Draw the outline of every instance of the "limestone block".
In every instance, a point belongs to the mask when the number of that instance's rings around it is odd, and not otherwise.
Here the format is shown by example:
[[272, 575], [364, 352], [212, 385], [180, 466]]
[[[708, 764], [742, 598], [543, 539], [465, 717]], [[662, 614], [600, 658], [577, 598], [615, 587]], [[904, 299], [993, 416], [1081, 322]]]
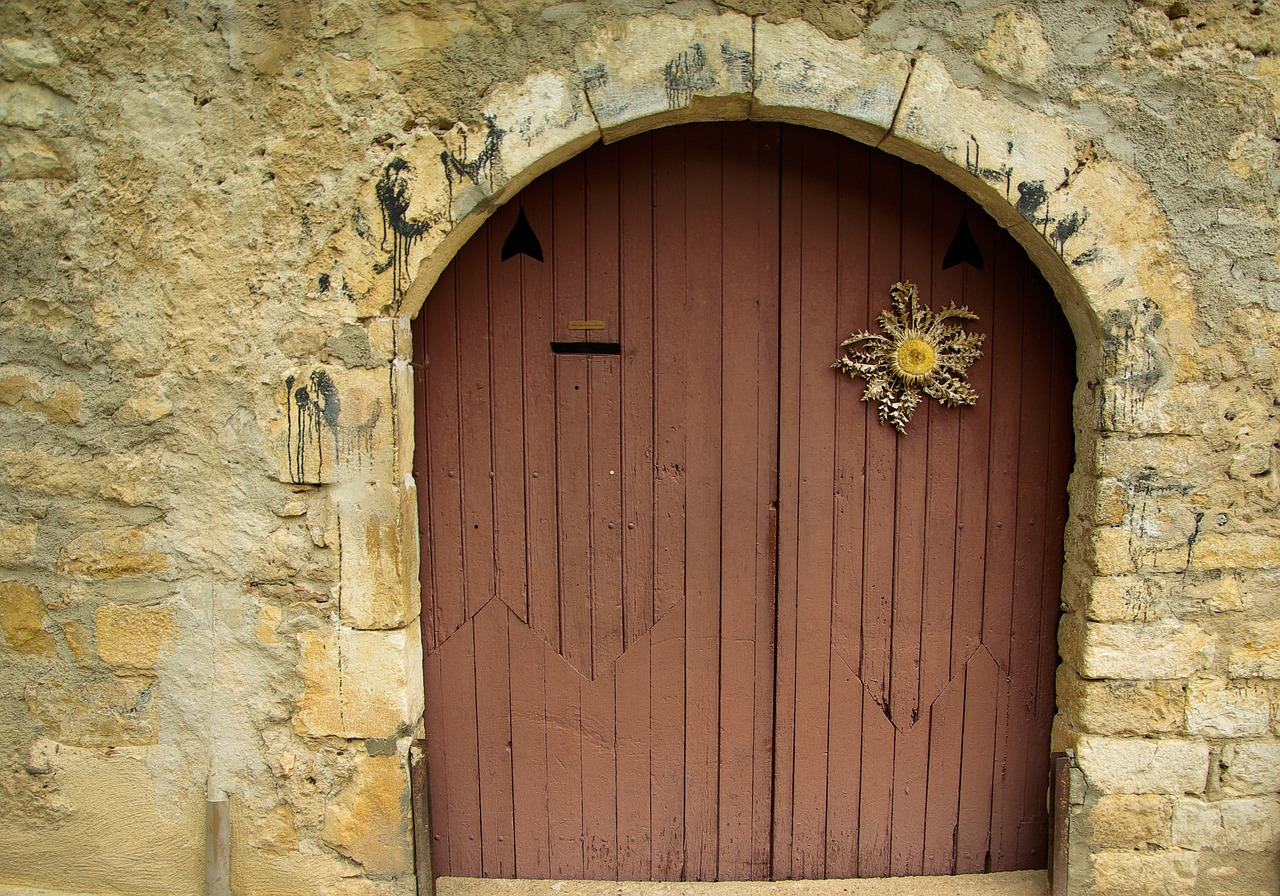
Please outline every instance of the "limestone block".
[[82, 395], [80, 387], [72, 382], [63, 382], [53, 387], [26, 373], [15, 372], [0, 378], [0, 405], [6, 405], [41, 414], [54, 422], [69, 423], [78, 422]]
[[279, 478], [285, 482], [317, 484], [367, 478], [368, 471], [389, 468], [393, 454], [392, 398], [385, 369], [349, 369], [329, 364], [290, 370], [282, 378], [276, 417], [267, 427], [277, 456]]
[[88, 747], [141, 746], [157, 743], [159, 727], [159, 687], [154, 679], [147, 677], [120, 677], [110, 676], [82, 685], [50, 680], [31, 683], [26, 689], [25, 698], [29, 713], [45, 725], [52, 740], [73, 746]]
[[1094, 857], [1094, 885], [1090, 892], [1091, 896], [1183, 896], [1194, 891], [1197, 880], [1197, 857], [1194, 852], [1168, 851], [1150, 853], [1127, 851], [1101, 850]]
[[1273, 794], [1280, 791], [1280, 743], [1260, 742], [1247, 742], [1235, 745], [1230, 754], [1230, 760], [1222, 779], [1223, 788], [1229, 793], [1243, 795]]
[[95, 615], [96, 651], [102, 660], [111, 665], [137, 669], [151, 669], [173, 652], [178, 636], [178, 629], [170, 610], [163, 608], [154, 609], [109, 604], [99, 607]]
[[1134, 571], [1135, 566], [1132, 534], [1126, 528], [1101, 528], [1094, 532], [1092, 540], [1094, 550], [1093, 565], [1098, 574], [1104, 576], [1117, 575]]
[[75, 497], [99, 497], [133, 506], [160, 501], [160, 481], [156, 474], [156, 459], [131, 455], [110, 455], [88, 458], [47, 451], [41, 448], [4, 451], [0, 456], [0, 482], [41, 494], [64, 495]]
[[447, 24], [434, 18], [423, 18], [407, 11], [380, 18], [378, 25], [372, 32], [372, 57], [377, 67], [394, 72], [410, 72], [427, 62], [431, 51], [441, 46], [453, 37], [453, 32]]
[[[518, 85], [503, 84], [485, 96], [485, 117], [502, 133], [499, 150], [503, 179], [517, 178], [505, 185], [504, 195], [510, 195], [530, 182], [539, 174], [565, 161], [599, 139], [599, 127], [588, 103], [586, 94], [578, 79], [561, 72], [537, 72]], [[459, 217], [455, 206], [455, 220]]]
[[[1134, 309], [1159, 313], [1163, 339], [1170, 339], [1194, 321], [1196, 308], [1190, 271], [1175, 245], [1168, 221], [1153, 197], [1149, 186], [1129, 168], [1114, 160], [1094, 157], [1086, 145], [1070, 178], [1027, 217], [1026, 225], [1034, 228], [1062, 261], [1071, 264], [1072, 274], [1101, 318], [1112, 312], [1132, 316]], [[1155, 424], [1160, 416], [1163, 391], [1153, 389], [1152, 371], [1139, 368], [1117, 369], [1121, 392], [1104, 412], [1112, 426], [1136, 414]], [[1205, 422], [1202, 414], [1178, 421], [1172, 431], [1199, 432]], [[1194, 339], [1185, 338], [1165, 347], [1169, 354], [1196, 347]], [[1141, 333], [1135, 331], [1127, 337], [1131, 347], [1141, 347]], [[1181, 402], [1184, 412], [1195, 415], [1196, 402]], [[1140, 429], [1145, 434], [1170, 429]]]
[[359, 629], [393, 629], [403, 627], [418, 615], [415, 588], [418, 531], [416, 519], [416, 489], [382, 486], [364, 490], [347, 500], [340, 501], [338, 511], [341, 551], [340, 565], [341, 575], [340, 609], [342, 623]]
[[1100, 576], [1092, 578], [1088, 586], [1087, 616], [1090, 620], [1104, 622], [1152, 622], [1171, 617], [1172, 613], [1163, 589], [1149, 577], [1131, 576]]
[[421, 700], [421, 645], [417, 625], [395, 631], [364, 631], [341, 628], [325, 636], [309, 631], [297, 635], [301, 652], [300, 674], [305, 685], [294, 712], [294, 728], [301, 734], [312, 736], [338, 736], [350, 738], [375, 738], [392, 736], [410, 727], [416, 720], [415, 708]]
[[1172, 799], [1167, 796], [1151, 794], [1136, 795], [1116, 794], [1101, 796], [1087, 814], [1092, 830], [1092, 841], [1113, 848], [1126, 848], [1141, 849], [1151, 847], [1168, 848], [1171, 844]]
[[43, 628], [46, 615], [46, 608], [36, 587], [21, 582], [0, 582], [0, 626], [11, 648], [18, 653], [30, 655], [53, 654], [56, 649], [53, 639]]
[[[395, 419], [397, 425], [395, 475], [398, 481], [412, 481], [414, 469], [414, 454], [416, 442], [415, 428], [415, 404], [422, 397], [417, 395], [414, 385], [414, 373], [409, 359], [401, 357], [396, 359], [393, 363], [392, 371], [393, 391], [395, 403]], [[407, 351], [409, 344], [407, 335], [402, 344]]]
[[1021, 15], [1014, 9], [998, 15], [983, 47], [975, 56], [976, 62], [985, 70], [1019, 86], [1034, 88], [1040, 81], [1047, 69], [1052, 53], [1039, 21], [1031, 14]]
[[1194, 850], [1225, 850], [1251, 852], [1268, 852], [1274, 850], [1280, 841], [1280, 797], [1271, 795], [1264, 798], [1250, 798], [1207, 801], [1193, 797], [1178, 798], [1173, 807], [1172, 828], [1174, 846]]
[[[802, 20], [774, 24], [761, 20], [755, 25], [755, 87], [750, 114], [753, 119], [785, 122], [834, 130], [871, 145], [879, 141], [891, 126], [911, 68], [907, 55], [897, 52], [874, 53], [865, 49], [859, 39], [835, 40]], [[822, 112], [834, 113], [835, 119], [825, 116]]]
[[412, 840], [409, 828], [409, 776], [405, 763], [400, 756], [370, 756], [364, 755], [357, 765], [350, 784], [327, 804], [321, 836], [325, 843], [362, 865], [367, 873], [397, 875], [412, 871]]
[[1182, 727], [1185, 709], [1183, 688], [1179, 682], [1159, 681], [1100, 681], [1080, 679], [1067, 665], [1059, 666], [1057, 677], [1057, 693], [1060, 705], [1067, 706], [1078, 730], [1094, 734], [1139, 736], [1179, 731]]
[[[1078, 163], [1077, 144], [1066, 128], [1045, 115], [1033, 113], [1006, 100], [985, 98], [978, 90], [958, 88], [940, 60], [928, 55], [917, 58], [892, 131], [881, 146], [889, 151], [926, 167], [976, 193], [1004, 201], [986, 204], [992, 215], [1005, 227], [1027, 220], [1036, 227], [1051, 214], [1044, 209], [1048, 199]], [[1062, 222], [1064, 231], [1070, 229], [1071, 213], [1079, 224], [1080, 209], [1053, 208], [1053, 228]], [[956, 181], [962, 171], [970, 177]]]
[[0, 181], [9, 180], [48, 179], [69, 180], [75, 177], [72, 166], [53, 145], [28, 131], [0, 128]]
[[63, 634], [77, 664], [81, 666], [87, 666], [91, 664], [93, 659], [90, 636], [84, 624], [78, 620], [69, 620], [63, 623]]
[[1151, 793], [1178, 794], [1203, 792], [1207, 778], [1210, 748], [1206, 743], [1175, 739], [1147, 739], [1081, 735], [1077, 743], [1077, 762], [1092, 787], [1104, 793], [1144, 794]]
[[1078, 670], [1082, 678], [1132, 680], [1185, 678], [1208, 667], [1213, 660], [1217, 639], [1192, 623], [1169, 619], [1150, 623], [1090, 623], [1082, 628]]
[[9, 567], [24, 563], [32, 557], [38, 526], [34, 523], [22, 523], [12, 524], [0, 519], [0, 566]]
[[1280, 537], [1257, 534], [1233, 534], [1205, 533], [1195, 542], [1190, 555], [1190, 566], [1198, 569], [1267, 568], [1280, 567]]
[[116, 527], [109, 529], [87, 533], [72, 540], [60, 552], [57, 568], [60, 573], [81, 578], [111, 579], [162, 572], [170, 567], [165, 555], [150, 547], [151, 535], [147, 527]]
[[577, 47], [575, 56], [592, 108], [607, 141], [614, 141], [653, 127], [714, 118], [736, 119], [746, 116], [755, 79], [751, 18], [728, 12], [721, 15], [699, 14], [688, 20], [665, 15], [626, 18], [596, 30], [592, 40]]
[[1270, 694], [1266, 689], [1251, 681], [1227, 681], [1215, 678], [1199, 677], [1189, 683], [1187, 689], [1187, 728], [1191, 733], [1209, 737], [1246, 737], [1266, 734], [1270, 720]]
[[19, 82], [0, 82], [0, 125], [9, 125], [37, 131], [52, 122], [73, 112], [75, 107], [71, 101], [42, 84]]
[[1250, 619], [1243, 623], [1245, 634], [1240, 643], [1232, 646], [1228, 670], [1233, 678], [1247, 678], [1280, 679], [1280, 620]]

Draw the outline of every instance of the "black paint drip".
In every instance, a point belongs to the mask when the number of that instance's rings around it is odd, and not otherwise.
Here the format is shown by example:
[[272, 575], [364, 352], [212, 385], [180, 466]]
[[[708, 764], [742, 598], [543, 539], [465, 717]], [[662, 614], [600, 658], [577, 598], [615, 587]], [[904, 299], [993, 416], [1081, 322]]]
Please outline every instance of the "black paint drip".
[[982, 270], [984, 266], [984, 257], [972, 234], [965, 214], [961, 220], [954, 236], [944, 256], [942, 267], [945, 270], [962, 263], [969, 263], [978, 270]]
[[324, 461], [323, 450], [324, 432], [326, 428], [332, 433], [337, 448], [337, 429], [341, 406], [336, 387], [327, 373], [323, 370], [311, 372], [308, 384], [294, 388], [296, 382], [293, 376], [286, 377], [286, 387], [289, 392], [293, 408], [289, 418], [289, 440], [292, 444], [290, 477], [293, 482], [300, 484], [306, 482], [307, 442], [313, 438], [316, 446], [316, 481], [320, 480]]
[[463, 141], [462, 154], [456, 155], [448, 150], [442, 151], [440, 157], [449, 187], [451, 211], [453, 205], [455, 184], [468, 180], [474, 184], [479, 185], [482, 178], [486, 178], [489, 189], [492, 190], [494, 173], [495, 168], [501, 165], [501, 141], [505, 134], [504, 130], [497, 127], [495, 119], [485, 115], [489, 128], [485, 136], [484, 144], [474, 159], [467, 159], [467, 136], [464, 131], [462, 137]]
[[707, 89], [717, 84], [714, 75], [709, 69], [705, 52], [700, 43], [695, 43], [686, 51], [679, 54], [664, 65], [664, 81], [669, 110], [687, 107], [691, 103], [694, 92]]
[[375, 187], [375, 194], [379, 204], [382, 218], [382, 249], [387, 250], [387, 236], [392, 236], [391, 254], [387, 261], [374, 267], [375, 272], [383, 273], [389, 268], [393, 270], [393, 296], [398, 302], [409, 279], [408, 256], [415, 242], [432, 227], [432, 222], [425, 220], [412, 221], [406, 216], [411, 202], [407, 177], [408, 163], [398, 156], [389, 161], [382, 176]]
[[501, 252], [500, 258], [503, 262], [519, 254], [526, 255], [540, 262], [544, 260], [542, 248], [539, 239], [529, 224], [522, 205], [520, 206], [517, 218], [504, 242]]

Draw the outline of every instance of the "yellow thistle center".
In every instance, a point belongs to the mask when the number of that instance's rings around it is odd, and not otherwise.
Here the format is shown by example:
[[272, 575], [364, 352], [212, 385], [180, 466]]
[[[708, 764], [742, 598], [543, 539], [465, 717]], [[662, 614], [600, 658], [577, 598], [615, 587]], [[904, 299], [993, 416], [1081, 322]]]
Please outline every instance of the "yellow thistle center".
[[917, 337], [909, 337], [899, 344], [896, 354], [896, 372], [904, 379], [910, 382], [918, 381], [927, 377], [935, 367], [936, 355], [934, 347], [924, 339]]

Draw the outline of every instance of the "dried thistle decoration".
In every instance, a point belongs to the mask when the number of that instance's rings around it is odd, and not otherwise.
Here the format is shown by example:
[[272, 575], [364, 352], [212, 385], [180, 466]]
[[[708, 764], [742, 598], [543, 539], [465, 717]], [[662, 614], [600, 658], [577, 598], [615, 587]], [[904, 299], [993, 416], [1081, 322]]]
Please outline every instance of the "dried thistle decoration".
[[[923, 394], [935, 398], [947, 407], [972, 406], [979, 396], [965, 378], [968, 368], [979, 358], [985, 335], [965, 332], [960, 325], [945, 322], [954, 319], [978, 320], [967, 307], [951, 305], [935, 313], [920, 303], [918, 286], [906, 280], [892, 285], [893, 309], [881, 311], [878, 320], [884, 335], [858, 331], [840, 344], [846, 356], [834, 362], [832, 366], [854, 378], [860, 377], [866, 382], [861, 400], [878, 402], [878, 417], [903, 433]], [[861, 351], [854, 350], [861, 343], [865, 344]]]

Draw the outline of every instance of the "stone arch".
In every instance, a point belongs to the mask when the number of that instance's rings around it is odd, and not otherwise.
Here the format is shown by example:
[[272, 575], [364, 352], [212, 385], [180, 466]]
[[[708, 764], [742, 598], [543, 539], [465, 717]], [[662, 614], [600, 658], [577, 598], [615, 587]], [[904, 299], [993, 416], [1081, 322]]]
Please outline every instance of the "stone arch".
[[[1183, 347], [1191, 343], [1195, 311], [1189, 272], [1173, 252], [1169, 224], [1141, 179], [1120, 162], [1096, 156], [1089, 135], [1054, 114], [956, 83], [941, 58], [870, 49], [859, 38], [837, 41], [802, 21], [773, 24], [734, 13], [686, 18], [664, 15], [623, 20], [601, 29], [577, 50], [574, 70], [533, 72], [521, 83], [494, 86], [480, 120], [456, 125], [444, 134], [422, 132], [386, 162], [364, 193], [356, 221], [332, 242], [320, 280], [338, 270], [366, 310], [400, 318], [394, 330], [399, 339], [450, 259], [491, 214], [532, 180], [599, 140], [611, 141], [657, 127], [696, 121], [755, 119], [831, 130], [925, 166], [973, 197], [1021, 244], [1055, 290], [1076, 338], [1078, 386], [1075, 404], [1077, 475], [1072, 478], [1059, 654], [1084, 675], [1091, 667], [1093, 628], [1083, 618], [1092, 579], [1109, 571], [1108, 555], [1122, 553], [1128, 535], [1100, 516], [1094, 459], [1103, 432], [1157, 432], [1171, 414], [1167, 389]], [[408, 721], [422, 707], [415, 646], [406, 647], [403, 692], [392, 699]], [[1054, 746], [1071, 745], [1074, 692], [1062, 692]], [[412, 395], [406, 378], [390, 395], [394, 420], [412, 421]], [[406, 479], [400, 497], [402, 525], [415, 517], [412, 484]], [[405, 608], [416, 607], [414, 576], [401, 576]], [[394, 467], [397, 482], [409, 472], [408, 452], [400, 445]], [[380, 217], [386, 239], [379, 245], [375, 231]]]

